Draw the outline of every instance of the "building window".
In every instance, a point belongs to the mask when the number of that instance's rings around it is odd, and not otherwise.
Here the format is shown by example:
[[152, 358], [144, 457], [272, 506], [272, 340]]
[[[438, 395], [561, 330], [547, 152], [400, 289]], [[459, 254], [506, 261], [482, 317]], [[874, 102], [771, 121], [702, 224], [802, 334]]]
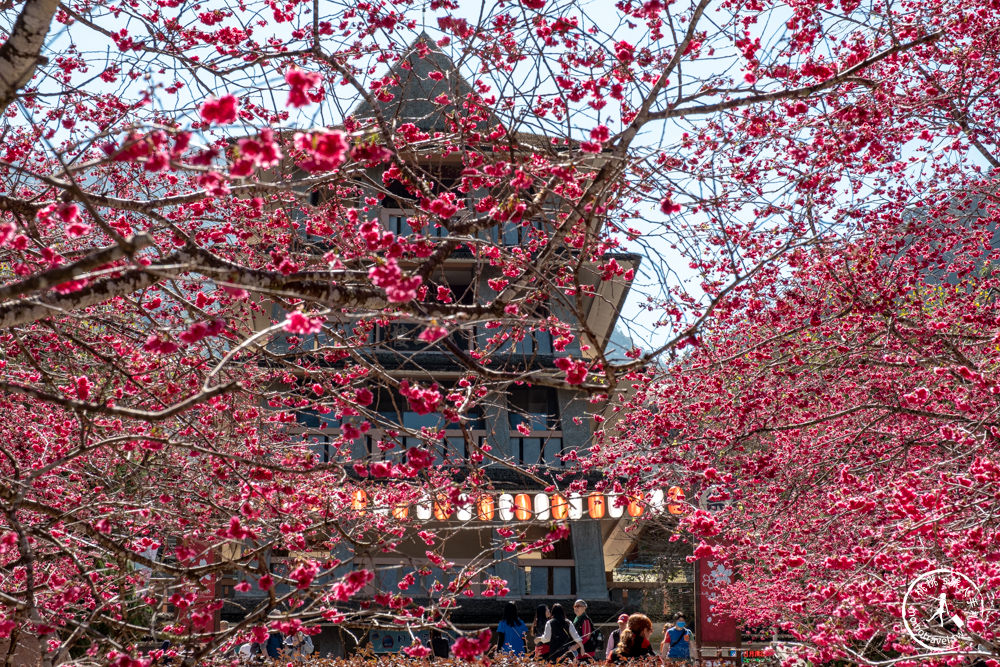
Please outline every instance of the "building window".
[[[516, 328], [512, 331], [510, 340], [501, 347], [501, 351], [510, 351], [516, 354], [532, 357], [539, 355], [551, 355], [555, 354], [554, 339], [550, 332], [538, 329], [533, 326], [526, 326], [522, 328]], [[526, 315], [527, 321], [531, 323], [542, 322], [550, 317], [550, 311], [547, 303], [533, 303]]]
[[565, 596], [576, 595], [575, 567], [571, 565], [560, 565], [556, 566], [544, 564], [544, 561], [534, 561], [532, 565], [523, 566], [524, 586], [523, 595], [531, 597]]
[[[576, 594], [575, 563], [571, 540], [565, 538], [553, 544], [551, 550], [536, 552], [520, 557], [518, 565], [522, 570], [524, 586], [522, 594], [526, 596], [542, 597], [551, 596], [567, 596]], [[542, 527], [529, 528], [528, 538], [541, 533]]]
[[447, 229], [441, 225], [431, 216], [425, 216], [425, 221], [418, 231], [414, 230], [410, 223], [410, 219], [417, 215], [416, 211], [401, 209], [383, 209], [382, 216], [383, 226], [389, 231], [400, 237], [422, 236], [429, 238], [442, 238], [448, 235]]
[[511, 387], [508, 393], [508, 416], [510, 427], [515, 430], [519, 425], [525, 425], [532, 431], [556, 431], [561, 430], [561, 425], [557, 392], [549, 387]]
[[[389, 423], [400, 424], [407, 429], [416, 430], [423, 428], [428, 428], [436, 430], [458, 430], [458, 425], [446, 422], [441, 413], [435, 412], [423, 415], [412, 410], [408, 400], [395, 392], [382, 388], [376, 394], [374, 403], [371, 407]], [[472, 406], [463, 414], [467, 428], [474, 430], [481, 430], [485, 428], [480, 408], [476, 406]], [[438, 390], [443, 396], [448, 394], [451, 389], [447, 386], [439, 386]], [[428, 382], [421, 380], [420, 384], [426, 386]]]
[[553, 466], [562, 466], [563, 441], [561, 437], [516, 437], [511, 437], [511, 450], [517, 458], [518, 463], [528, 466], [538, 465]]
[[514, 387], [509, 390], [508, 407], [508, 417], [510, 428], [510, 450], [519, 464], [528, 465], [562, 466], [563, 442], [557, 392], [553, 389], [545, 387]]
[[[320, 415], [313, 411], [303, 411], [298, 414], [297, 425], [289, 429], [291, 433], [298, 434], [323, 464], [338, 460], [347, 455], [356, 460], [367, 458], [380, 459], [393, 459], [402, 456], [408, 447], [433, 447], [436, 464], [463, 464], [473, 447], [481, 447], [486, 440], [485, 424], [480, 406], [472, 406], [463, 413], [464, 423], [468, 436], [460, 428], [458, 424], [447, 422], [440, 413], [420, 414], [410, 409], [408, 400], [384, 387], [375, 390], [375, 401], [368, 409], [378, 414], [379, 420], [364, 415], [349, 417], [347, 421], [356, 424], [366, 420], [372, 423], [371, 429], [344, 447], [343, 451], [332, 444], [339, 436], [343, 421], [331, 415]], [[410, 434], [422, 432], [432, 434], [444, 433], [442, 438], [426, 438]], [[446, 386], [438, 389], [444, 396], [451, 390]], [[400, 426], [407, 430], [401, 433]]]
[[539, 240], [544, 238], [546, 233], [545, 229], [547, 221], [539, 220], [526, 220], [515, 223], [509, 222], [504, 224], [502, 241], [504, 246], [523, 246], [528, 244], [532, 240]]
[[385, 212], [386, 228], [398, 236], [406, 236], [412, 233], [412, 229], [408, 223], [409, 213], [400, 211]]

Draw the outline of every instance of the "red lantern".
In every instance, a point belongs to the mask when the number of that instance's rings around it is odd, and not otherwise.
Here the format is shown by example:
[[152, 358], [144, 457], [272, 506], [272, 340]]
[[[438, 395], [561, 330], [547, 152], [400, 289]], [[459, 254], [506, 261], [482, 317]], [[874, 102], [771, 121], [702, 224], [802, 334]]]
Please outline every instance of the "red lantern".
[[564, 520], [568, 517], [569, 509], [568, 503], [562, 495], [558, 494], [552, 494], [550, 506], [553, 520]]
[[605, 516], [606, 510], [606, 504], [604, 496], [601, 493], [593, 492], [588, 495], [587, 503], [588, 507], [588, 515], [593, 519], [601, 519]]
[[669, 488], [667, 492], [668, 504], [668, 511], [672, 514], [679, 515], [684, 513], [684, 508], [681, 504], [685, 499], [685, 495], [682, 489], [678, 486], [674, 486]]
[[531, 518], [533, 510], [532, 500], [530, 495], [522, 493], [523, 494], [517, 494], [514, 499], [515, 512], [515, 517], [517, 520], [524, 521]]
[[404, 504], [401, 504], [394, 507], [392, 511], [392, 515], [395, 519], [400, 521], [405, 520], [408, 516], [408, 506]]
[[351, 504], [351, 509], [357, 512], [360, 516], [364, 516], [365, 512], [364, 509], [368, 502], [368, 497], [366, 492], [362, 489], [357, 489], [352, 493]]
[[641, 516], [644, 511], [644, 504], [640, 498], [632, 497], [629, 501], [627, 508], [629, 516], [636, 518]]
[[439, 494], [434, 504], [434, 516], [436, 520], [441, 521], [448, 519], [452, 512], [451, 504], [448, 502], [447, 495]]
[[488, 495], [483, 495], [479, 497], [477, 505], [478, 514], [478, 518], [483, 521], [493, 520], [495, 507], [494, 499]]

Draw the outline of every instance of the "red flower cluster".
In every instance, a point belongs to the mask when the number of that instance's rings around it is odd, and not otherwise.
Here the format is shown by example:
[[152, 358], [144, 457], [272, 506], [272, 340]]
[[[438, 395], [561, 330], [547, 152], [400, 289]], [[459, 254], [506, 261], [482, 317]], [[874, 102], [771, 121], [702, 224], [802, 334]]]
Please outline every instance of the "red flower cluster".
[[314, 578], [319, 572], [319, 566], [313, 561], [309, 560], [299, 564], [289, 572], [289, 577], [296, 582], [296, 588], [299, 590], [305, 590], [309, 588]]
[[566, 381], [570, 384], [582, 384], [586, 379], [588, 373], [587, 364], [583, 361], [573, 359], [569, 357], [561, 357], [554, 361], [555, 366], [566, 373]]
[[407, 451], [407, 463], [413, 470], [418, 471], [430, 467], [434, 461], [434, 454], [428, 450], [411, 446]]
[[437, 198], [429, 202], [424, 203], [425, 208], [441, 218], [444, 219], [450, 218], [458, 212], [459, 208], [455, 195], [449, 192], [443, 194]]
[[374, 579], [374, 574], [370, 571], [366, 569], [362, 569], [353, 571], [346, 576], [343, 581], [336, 584], [332, 587], [331, 596], [338, 601], [346, 601], [359, 592], [367, 584]]
[[325, 321], [321, 318], [311, 318], [300, 312], [296, 311], [288, 314], [283, 324], [283, 329], [287, 332], [297, 334], [307, 335], [321, 333]]
[[210, 98], [199, 106], [199, 110], [202, 120], [207, 123], [216, 124], [229, 124], [235, 122], [237, 116], [238, 100], [234, 95], [226, 95], [219, 98]]
[[222, 332], [225, 328], [225, 322], [217, 319], [204, 322], [198, 322], [193, 324], [185, 331], [179, 334], [179, 338], [184, 342], [188, 344], [193, 344], [207, 337], [215, 336]]
[[288, 106], [300, 108], [323, 99], [323, 91], [320, 85], [322, 81], [322, 75], [317, 72], [308, 72], [292, 66], [285, 73], [284, 77], [290, 88], [287, 104]]
[[247, 529], [243, 527], [239, 517], [233, 515], [230, 519], [230, 524], [227, 530], [222, 532], [222, 536], [237, 540], [251, 539], [257, 536], [255, 534], [252, 530]]
[[476, 638], [461, 637], [452, 645], [451, 649], [454, 656], [459, 659], [474, 659], [483, 654], [489, 649], [492, 632], [488, 629], [484, 629]]
[[333, 171], [340, 167], [347, 157], [349, 146], [345, 133], [339, 130], [328, 131], [323, 130], [310, 133], [297, 133], [294, 138], [294, 144], [297, 149], [305, 153], [308, 157], [297, 164], [310, 172], [323, 171]]
[[416, 298], [418, 289], [422, 283], [422, 278], [418, 276], [405, 277], [396, 260], [391, 258], [384, 263], [369, 270], [369, 277], [373, 285], [383, 288], [386, 292], [387, 298], [390, 302], [404, 303]]
[[622, 64], [628, 64], [632, 62], [634, 58], [634, 53], [635, 47], [629, 43], [624, 41], [619, 41], [614, 46], [615, 56]]
[[423, 645], [420, 641], [416, 640], [414, 643], [407, 647], [403, 648], [403, 652], [410, 657], [419, 659], [428, 657], [431, 653], [431, 649]]
[[433, 383], [429, 388], [423, 388], [416, 384], [411, 385], [407, 380], [403, 380], [400, 384], [399, 389], [399, 393], [408, 400], [410, 408], [419, 415], [426, 415], [435, 412], [438, 408], [442, 398], [437, 383]]
[[89, 398], [91, 388], [94, 386], [87, 376], [81, 376], [74, 379], [76, 398], [82, 401]]
[[660, 203], [660, 209], [665, 215], [669, 215], [678, 213], [683, 209], [680, 205], [676, 203], [669, 196], [662, 199]]
[[250, 175], [255, 167], [269, 168], [278, 164], [282, 156], [282, 152], [275, 140], [273, 130], [269, 129], [263, 129], [257, 139], [246, 138], [238, 140], [239, 156], [230, 169], [230, 175], [234, 177], [244, 177]]
[[417, 339], [430, 343], [436, 342], [438, 340], [447, 336], [449, 331], [445, 328], [440, 326], [433, 326], [425, 328], [419, 335]]
[[170, 354], [180, 349], [178, 345], [166, 338], [162, 338], [156, 334], [151, 334], [146, 340], [142, 348], [146, 351], [158, 354]]

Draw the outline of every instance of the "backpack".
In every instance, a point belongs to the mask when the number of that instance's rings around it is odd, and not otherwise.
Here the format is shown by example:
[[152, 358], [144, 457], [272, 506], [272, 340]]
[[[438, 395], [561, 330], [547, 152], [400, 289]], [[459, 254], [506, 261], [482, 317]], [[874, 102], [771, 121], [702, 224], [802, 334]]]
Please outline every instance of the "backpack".
[[[588, 654], [593, 654], [598, 650], [604, 648], [604, 635], [588, 616], [585, 616], [585, 621], [590, 623], [591, 630], [587, 639], [584, 643], [584, 651]], [[578, 629], [582, 636], [583, 632], [582, 627]]]
[[549, 643], [550, 649], [543, 657], [550, 662], [554, 662], [566, 654], [573, 648], [574, 642], [569, 632], [569, 625], [572, 623], [568, 620], [563, 621], [565, 625], [560, 627], [553, 618], [548, 621], [551, 626], [551, 638]]
[[592, 653], [600, 649], [603, 649], [605, 645], [605, 639], [603, 634], [599, 627], [595, 625], [592, 625], [593, 629], [587, 642], [585, 643], [584, 648], [587, 653]]

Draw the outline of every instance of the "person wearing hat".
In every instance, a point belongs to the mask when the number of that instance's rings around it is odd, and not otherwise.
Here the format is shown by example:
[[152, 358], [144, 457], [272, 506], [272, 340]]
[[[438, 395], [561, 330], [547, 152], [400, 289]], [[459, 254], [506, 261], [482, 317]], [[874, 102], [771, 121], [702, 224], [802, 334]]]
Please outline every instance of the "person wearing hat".
[[579, 599], [574, 602], [573, 608], [575, 615], [573, 623], [582, 641], [584, 648], [583, 654], [577, 658], [582, 661], [588, 661], [593, 659], [597, 649], [599, 646], [599, 642], [595, 642], [594, 631], [594, 626], [590, 618], [587, 614], [587, 609], [588, 605], [585, 600]]
[[611, 660], [611, 654], [620, 642], [621, 634], [625, 629], [629, 618], [628, 614], [622, 613], [617, 620], [617, 629], [612, 632], [607, 643], [606, 650], [606, 660]]

